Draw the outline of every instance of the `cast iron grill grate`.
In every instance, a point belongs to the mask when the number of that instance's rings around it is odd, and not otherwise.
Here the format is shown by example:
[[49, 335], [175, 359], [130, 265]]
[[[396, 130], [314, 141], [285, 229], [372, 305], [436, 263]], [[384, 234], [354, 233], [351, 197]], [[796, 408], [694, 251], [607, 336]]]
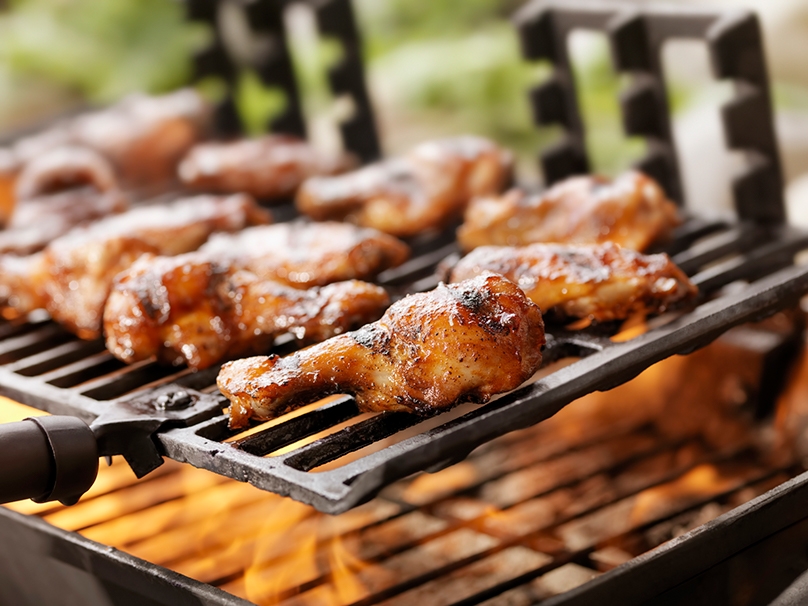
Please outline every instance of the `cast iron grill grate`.
[[[674, 257], [704, 292], [703, 302], [689, 312], [670, 312], [651, 321], [649, 332], [624, 342], [612, 341], [608, 330], [551, 330], [545, 352], [547, 363], [573, 355], [581, 360], [559, 369], [528, 386], [482, 406], [463, 407], [429, 419], [401, 413], [360, 414], [352, 397], [339, 397], [256, 429], [244, 438], [227, 428], [227, 416], [219, 415], [194, 425], [160, 432], [155, 437], [165, 455], [312, 504], [323, 512], [338, 513], [369, 499], [390, 482], [423, 469], [436, 469], [464, 458], [474, 448], [502, 434], [537, 423], [584, 394], [617, 386], [666, 356], [694, 351], [736, 324], [761, 318], [794, 302], [808, 290], [808, 267], [790, 265], [795, 254], [808, 247], [808, 234], [784, 226], [761, 228], [690, 220], [681, 227], [670, 249], [681, 249]], [[23, 323], [8, 322], [0, 326], [0, 389], [5, 395], [50, 412], [73, 414], [90, 421], [110, 406], [110, 400], [148, 397], [153, 390], [215, 393], [216, 368], [196, 373], [146, 362], [128, 366], [117, 361], [97, 342], [80, 341], [44, 317]], [[382, 282], [400, 284], [410, 279], [424, 288], [432, 285], [431, 269], [455, 246], [436, 239], [433, 246], [424, 250], [404, 267], [389, 272]], [[709, 296], [735, 282], [715, 299]]]
[[[747, 77], [742, 102], [754, 97], [759, 138], [738, 135], [739, 121], [726, 118], [730, 144], [755, 151], [753, 165], [735, 185], [739, 221], [735, 223], [690, 218], [678, 229], [667, 249], [703, 292], [698, 305], [686, 312], [670, 312], [652, 321], [646, 333], [622, 343], [612, 339], [608, 327], [580, 331], [550, 330], [544, 358], [549, 363], [571, 355], [580, 359], [482, 407], [462, 407], [429, 419], [400, 413], [360, 414], [352, 397], [339, 397], [250, 430], [244, 437], [227, 429], [227, 418], [214, 406], [187, 426], [160, 430], [153, 437], [161, 454], [311, 504], [323, 512], [339, 513], [367, 500], [391, 482], [418, 471], [436, 469], [463, 459], [476, 447], [505, 433], [543, 421], [573, 400], [592, 391], [608, 389], [626, 381], [659, 360], [703, 346], [734, 325], [761, 318], [794, 303], [808, 291], [808, 267], [793, 266], [794, 255], [808, 248], [808, 234], [784, 225], [777, 150], [764, 150], [771, 123], [765, 72], [756, 90]], [[117, 361], [97, 342], [81, 342], [42, 316], [0, 324], [0, 392], [19, 401], [55, 413], [76, 415], [90, 422], [116, 403], [137, 400], [136, 408], [158, 409], [158, 396], [181, 391], [216, 399], [215, 380], [218, 367], [199, 372], [163, 367], [149, 361], [127, 366]], [[564, 37], [576, 26], [599, 27], [610, 24], [609, 34], [621, 40], [625, 30], [612, 25], [633, 22], [621, 13], [581, 11], [556, 18], [562, 9], [540, 2], [522, 13], [519, 24], [529, 57], [559, 58], [533, 39], [537, 36]], [[457, 251], [452, 231], [413, 242], [413, 260], [380, 276], [378, 281], [398, 294], [431, 288], [438, 282], [433, 272], [441, 260]], [[746, 13], [729, 20], [701, 14], [691, 22], [691, 35], [720, 31], [707, 41], [720, 50], [744, 32], [756, 31], [757, 21]], [[569, 91], [557, 83], [565, 81], [563, 64], [552, 83], [531, 97], [545, 123], [549, 91], [566, 95], [567, 119], [577, 107]], [[637, 101], [626, 104], [629, 117], [640, 111], [667, 123], [667, 109], [663, 103], [644, 107]], [[583, 134], [574, 120], [566, 119], [574, 140], [566, 143], [564, 157], [583, 152]], [[674, 24], [690, 23], [684, 14], [633, 13], [642, 25], [670, 18]], [[759, 36], [741, 36], [753, 63], [762, 57]], [[670, 164], [666, 184], [675, 193], [675, 164]], [[738, 66], [733, 74], [743, 80], [745, 72]], [[277, 350], [286, 352], [291, 345], [280, 343]], [[659, 136], [646, 132], [654, 146]]]

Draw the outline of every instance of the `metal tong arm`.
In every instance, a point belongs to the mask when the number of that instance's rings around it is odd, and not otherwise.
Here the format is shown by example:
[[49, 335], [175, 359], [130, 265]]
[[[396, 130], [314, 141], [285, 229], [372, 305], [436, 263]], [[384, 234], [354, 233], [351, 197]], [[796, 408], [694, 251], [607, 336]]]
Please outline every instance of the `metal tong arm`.
[[30, 498], [37, 502], [58, 500], [66, 505], [72, 505], [92, 486], [98, 474], [98, 460], [100, 456], [122, 455], [139, 479], [163, 463], [162, 454], [152, 436], [163, 428], [189, 425], [221, 413], [221, 403], [213, 396], [166, 386], [143, 396], [114, 403], [90, 425], [74, 416], [46, 416], [0, 425], [0, 503]]

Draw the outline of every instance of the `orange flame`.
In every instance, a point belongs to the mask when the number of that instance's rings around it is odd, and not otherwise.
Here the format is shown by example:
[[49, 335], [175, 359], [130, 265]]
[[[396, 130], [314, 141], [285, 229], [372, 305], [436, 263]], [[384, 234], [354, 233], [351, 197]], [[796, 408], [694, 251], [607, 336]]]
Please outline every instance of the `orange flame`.
[[646, 314], [642, 313], [636, 313], [627, 319], [622, 325], [619, 332], [610, 338], [614, 342], [623, 342], [628, 341], [648, 331], [648, 325], [646, 322]]
[[634, 507], [631, 513], [631, 520], [634, 525], [639, 525], [656, 518], [658, 514], [663, 514], [671, 508], [671, 504], [696, 497], [714, 495], [720, 493], [726, 489], [733, 483], [733, 479], [723, 477], [713, 464], [703, 464], [694, 468], [674, 481], [657, 487], [646, 490], [637, 495]]
[[347, 550], [339, 535], [336, 535], [329, 545], [328, 554], [331, 576], [331, 584], [335, 599], [333, 603], [335, 606], [352, 603], [366, 596], [368, 592], [364, 585], [359, 581], [357, 574], [370, 565], [356, 557]]

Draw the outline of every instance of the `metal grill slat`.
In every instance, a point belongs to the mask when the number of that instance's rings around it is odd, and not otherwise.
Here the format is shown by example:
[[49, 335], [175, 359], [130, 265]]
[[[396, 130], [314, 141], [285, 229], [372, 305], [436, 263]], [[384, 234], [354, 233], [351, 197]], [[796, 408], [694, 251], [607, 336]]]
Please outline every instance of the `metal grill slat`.
[[99, 341], [87, 341], [73, 340], [42, 352], [24, 358], [14, 363], [7, 365], [7, 369], [25, 376], [36, 376], [59, 368], [68, 364], [105, 351], [105, 345]]
[[768, 230], [751, 226], [743, 226], [739, 225], [711, 236], [702, 241], [695, 244], [687, 250], [673, 256], [672, 260], [687, 274], [691, 274], [705, 265], [729, 255], [750, 249], [757, 244], [770, 238]]
[[285, 463], [298, 470], [307, 471], [363, 448], [419, 423], [424, 420], [416, 415], [397, 412], [383, 412], [374, 417], [348, 427], [294, 451], [285, 457]]
[[6, 364], [17, 360], [28, 355], [35, 353], [39, 353], [42, 349], [53, 345], [55, 340], [70, 338], [68, 334], [60, 326], [53, 324], [47, 324], [47, 325], [17, 337], [13, 337], [0, 343], [0, 364]]
[[247, 453], [259, 456], [263, 456], [284, 447], [325, 430], [337, 424], [348, 420], [358, 415], [359, 411], [352, 398], [345, 397], [337, 401], [329, 403], [311, 412], [242, 439], [232, 442], [233, 446]]
[[107, 351], [103, 351], [47, 373], [38, 378], [43, 381], [54, 386], [62, 388], [71, 388], [84, 382], [125, 366]]
[[109, 374], [92, 380], [85, 384], [81, 385], [81, 394], [91, 398], [101, 400], [112, 400], [120, 397], [144, 385], [174, 374], [177, 369], [162, 366], [153, 361], [145, 361], [124, 367]]

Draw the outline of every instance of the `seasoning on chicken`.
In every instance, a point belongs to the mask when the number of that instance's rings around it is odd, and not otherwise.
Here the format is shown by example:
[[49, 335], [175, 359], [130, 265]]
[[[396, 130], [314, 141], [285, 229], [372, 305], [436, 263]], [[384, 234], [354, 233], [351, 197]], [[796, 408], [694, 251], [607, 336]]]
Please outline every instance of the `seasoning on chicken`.
[[440, 285], [433, 291], [408, 296], [391, 306], [381, 319], [356, 331], [340, 335], [287, 356], [259, 356], [227, 363], [219, 373], [218, 386], [230, 402], [230, 427], [243, 427], [250, 418], [266, 419], [333, 393], [353, 394], [361, 411], [401, 411], [425, 414], [443, 411], [463, 401], [486, 403], [493, 395], [515, 389], [534, 374], [541, 364], [541, 348], [545, 340], [541, 312], [516, 285], [500, 276], [489, 274], [455, 285]]
[[355, 280], [302, 290], [214, 261], [198, 262], [198, 252], [176, 257], [142, 257], [130, 268], [118, 276], [105, 308], [104, 325], [108, 349], [118, 358], [128, 363], [156, 356], [160, 362], [177, 365], [185, 363], [194, 370], [205, 368], [234, 355], [266, 351], [277, 336], [289, 332], [302, 341], [319, 341], [377, 319], [389, 304], [388, 294], [381, 287]]
[[499, 197], [489, 197], [474, 199], [467, 209], [464, 222], [458, 230], [458, 240], [465, 251], [485, 245], [517, 246], [541, 242], [554, 242], [580, 244], [590, 244], [612, 241], [632, 250], [646, 251], [652, 243], [664, 239], [679, 222], [675, 204], [667, 199], [663, 191], [655, 181], [638, 172], [628, 172], [613, 180], [595, 176], [572, 177], [554, 186], [542, 194], [529, 194], [516, 188]]
[[202, 138], [209, 125], [211, 114], [209, 105], [194, 90], [186, 89], [162, 96], [132, 95], [109, 108], [68, 119], [45, 131], [19, 140], [0, 157], [0, 192], [11, 188], [1, 186], [12, 184], [17, 174], [26, 164], [44, 153], [66, 145], [86, 146], [96, 150], [113, 164], [121, 181], [130, 186], [150, 186], [162, 184], [175, 178], [177, 164], [190, 147]]
[[412, 236], [427, 230], [440, 229], [462, 213], [470, 199], [475, 196], [497, 194], [511, 181], [512, 155], [485, 138], [464, 136], [427, 142], [417, 146], [404, 158], [383, 161], [341, 176], [310, 178], [301, 186], [296, 199], [298, 209], [316, 220], [343, 219], [401, 237]]
[[596, 321], [624, 320], [634, 313], [659, 313], [674, 305], [694, 298], [698, 290], [666, 254], [645, 255], [610, 242], [598, 245], [535, 244], [523, 247], [479, 247], [459, 261], [451, 271], [450, 282], [461, 282], [487, 272], [497, 273], [518, 284], [532, 301], [540, 307], [546, 318], [550, 317], [560, 320], [579, 318], [590, 318]]
[[251, 228], [236, 234], [216, 234], [201, 248], [195, 258], [201, 262], [226, 260], [239, 268], [247, 269], [263, 278], [278, 280], [300, 288], [327, 284], [346, 279], [370, 279], [385, 269], [402, 264], [409, 257], [409, 247], [395, 238], [372, 229], [336, 222], [310, 223], [292, 222]]
[[226, 193], [245, 192], [265, 201], [292, 197], [306, 178], [321, 175], [333, 175], [355, 167], [357, 160], [348, 154], [328, 154], [320, 152], [305, 140], [290, 135], [268, 135], [257, 139], [248, 139], [224, 143], [202, 143], [192, 148], [179, 165], [178, 172], [181, 181], [192, 188], [206, 191]]
[[[249, 228], [237, 234], [217, 234], [197, 251], [175, 257], [142, 256], [132, 267], [118, 275], [105, 307], [104, 326], [109, 350], [127, 363], [157, 355], [160, 360], [171, 363], [185, 362], [193, 368], [205, 368], [226, 356], [264, 349], [280, 333], [291, 332], [306, 342], [320, 340], [378, 318], [390, 303], [384, 289], [357, 281], [338, 282], [355, 278], [370, 278], [386, 268], [403, 262], [408, 254], [407, 246], [394, 238], [370, 229], [339, 223], [294, 223]], [[292, 289], [314, 286], [310, 291]]]
[[245, 195], [225, 197], [201, 196], [165, 205], [141, 207], [75, 229], [50, 244], [41, 252], [23, 261], [0, 258], [0, 297], [4, 290], [18, 313], [26, 313], [37, 307], [44, 306], [54, 319], [83, 338], [96, 338], [100, 335], [103, 307], [115, 276], [145, 253], [173, 255], [195, 250], [215, 231], [236, 231], [248, 225], [269, 222], [269, 215]]
[[18, 201], [6, 230], [0, 232], [0, 253], [12, 253], [18, 255], [27, 255], [42, 249], [49, 243], [78, 225], [127, 210], [127, 200], [118, 187], [112, 167], [97, 153], [87, 148], [65, 147], [47, 153], [28, 164], [20, 175], [16, 185]]

